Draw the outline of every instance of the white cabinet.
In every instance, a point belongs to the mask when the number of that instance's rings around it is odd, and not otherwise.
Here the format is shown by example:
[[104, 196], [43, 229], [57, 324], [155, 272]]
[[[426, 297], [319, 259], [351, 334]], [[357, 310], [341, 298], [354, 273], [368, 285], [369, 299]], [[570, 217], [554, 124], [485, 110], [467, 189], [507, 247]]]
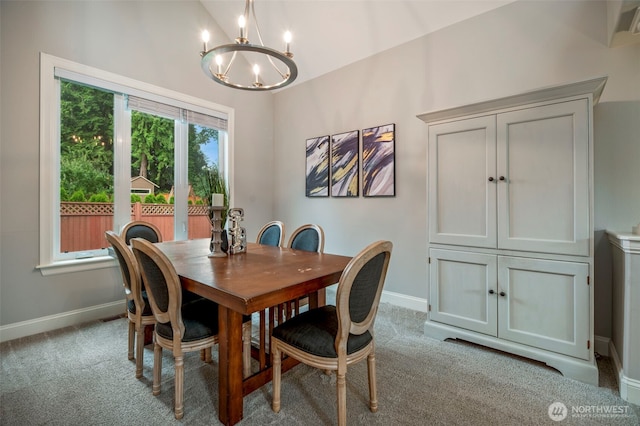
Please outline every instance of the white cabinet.
[[589, 267], [587, 263], [555, 261], [478, 253], [444, 249], [430, 249], [430, 256], [430, 320], [440, 322], [506, 340], [588, 360], [589, 356], [589, 288], [588, 277]]
[[463, 119], [429, 126], [429, 235], [431, 243], [439, 243], [588, 256], [589, 251], [589, 148], [588, 103], [586, 99], [574, 100], [467, 119]]
[[496, 247], [497, 242], [496, 225], [496, 158], [496, 117], [492, 115], [429, 126], [428, 170], [429, 230], [429, 242], [479, 247]]
[[612, 337], [609, 348], [614, 367], [617, 371], [619, 388], [621, 398], [634, 404], [640, 405], [640, 262], [640, 235], [608, 231], [608, 237], [611, 245], [613, 265], [612, 302], [613, 315], [612, 332]]
[[428, 125], [429, 146], [428, 151], [429, 318], [425, 324], [425, 334], [439, 338], [459, 338], [542, 361], [573, 378], [598, 385], [598, 374], [593, 349], [593, 223], [592, 107], [603, 89], [606, 77], [541, 90], [471, 105], [419, 115]]

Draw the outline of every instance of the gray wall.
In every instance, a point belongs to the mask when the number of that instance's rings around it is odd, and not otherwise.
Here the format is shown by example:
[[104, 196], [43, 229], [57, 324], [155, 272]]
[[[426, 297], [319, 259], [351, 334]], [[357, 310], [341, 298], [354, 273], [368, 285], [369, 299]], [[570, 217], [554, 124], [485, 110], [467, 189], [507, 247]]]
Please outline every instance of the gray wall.
[[200, 31], [206, 27], [213, 33], [218, 29], [214, 21], [198, 1], [164, 2], [150, 1], [66, 2], [2, 1], [1, 6], [1, 195], [0, 326], [108, 303], [124, 299], [116, 268], [44, 277], [34, 267], [39, 263], [39, 51], [235, 108], [236, 127], [235, 132], [235, 156], [236, 174], [232, 188], [237, 206], [245, 207], [248, 216], [246, 227], [251, 236], [255, 234], [262, 224], [271, 219], [273, 156], [273, 93], [259, 94], [230, 90], [207, 79], [200, 68]]
[[[399, 304], [418, 306], [427, 299], [427, 215], [426, 211], [427, 127], [415, 114], [524, 92], [543, 87], [608, 75], [609, 79], [599, 104], [595, 109], [595, 225], [597, 232], [595, 307], [595, 335], [611, 336], [611, 298], [610, 253], [601, 232], [605, 229], [629, 230], [640, 221], [640, 103], [640, 45], [611, 49], [606, 46], [606, 6], [604, 2], [561, 2], [520, 1], [441, 30], [276, 95], [275, 110], [276, 197], [275, 214], [291, 227], [312, 221], [323, 225], [327, 236], [325, 251], [353, 254], [370, 242], [381, 238], [394, 241], [394, 250], [385, 289], [396, 294], [392, 299]], [[396, 123], [396, 197], [389, 199], [304, 198], [304, 140], [311, 137], [370, 127], [389, 123]]]

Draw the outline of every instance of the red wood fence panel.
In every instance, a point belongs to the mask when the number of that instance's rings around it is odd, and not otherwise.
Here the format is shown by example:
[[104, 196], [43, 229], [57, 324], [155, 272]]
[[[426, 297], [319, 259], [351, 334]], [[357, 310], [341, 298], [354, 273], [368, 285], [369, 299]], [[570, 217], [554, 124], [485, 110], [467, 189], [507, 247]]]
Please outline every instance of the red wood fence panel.
[[[60, 247], [62, 252], [70, 252], [99, 249], [109, 247], [105, 237], [105, 230], [113, 230], [113, 203], [61, 202], [60, 217], [61, 222]], [[156, 225], [160, 230], [164, 241], [170, 241], [174, 239], [174, 205], [136, 203], [131, 205], [131, 220], [142, 220]], [[211, 228], [207, 212], [207, 206], [197, 205], [190, 205], [188, 209], [188, 224], [189, 230], [188, 239], [206, 238], [210, 236]]]

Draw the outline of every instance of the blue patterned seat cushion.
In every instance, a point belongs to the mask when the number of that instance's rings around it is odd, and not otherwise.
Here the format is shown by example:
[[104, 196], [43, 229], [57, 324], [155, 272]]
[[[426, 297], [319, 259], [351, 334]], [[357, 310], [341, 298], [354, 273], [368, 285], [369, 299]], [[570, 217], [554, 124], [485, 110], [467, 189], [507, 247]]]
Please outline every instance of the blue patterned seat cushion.
[[[274, 328], [272, 335], [278, 339], [290, 345], [317, 356], [329, 358], [337, 358], [337, 353], [335, 347], [335, 341], [338, 330], [338, 322], [336, 306], [323, 306], [297, 315]], [[371, 335], [368, 331], [361, 335], [349, 335], [347, 346], [347, 355], [362, 349], [372, 341]]]

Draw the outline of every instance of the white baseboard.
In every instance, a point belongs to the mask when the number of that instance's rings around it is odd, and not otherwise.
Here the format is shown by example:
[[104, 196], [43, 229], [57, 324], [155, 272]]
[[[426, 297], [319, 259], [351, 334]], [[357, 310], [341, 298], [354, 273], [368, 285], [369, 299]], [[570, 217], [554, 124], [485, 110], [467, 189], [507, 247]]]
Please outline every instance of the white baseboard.
[[57, 329], [86, 322], [123, 314], [127, 311], [123, 300], [67, 312], [1, 326], [0, 327], [0, 342], [7, 341]]
[[381, 297], [381, 302], [383, 302], [420, 312], [428, 312], [428, 300], [402, 294], [387, 291], [383, 291]]
[[[393, 305], [421, 312], [428, 312], [428, 300], [393, 292], [385, 291], [383, 290], [381, 297], [381, 303], [389, 303]], [[335, 304], [335, 295], [337, 288], [337, 284], [326, 288], [326, 300], [328, 304]]]
[[[97, 320], [126, 313], [124, 301], [118, 301], [63, 313], [10, 324], [4, 326], [0, 326], [0, 342], [2, 342], [74, 325], [89, 321]], [[391, 292], [383, 291], [380, 301], [421, 312], [427, 312], [428, 308], [428, 300]], [[335, 298], [335, 288], [328, 287], [328, 301]]]
[[595, 337], [594, 335], [594, 351], [601, 355], [606, 357], [610, 356], [609, 352], [610, 338], [596, 335]]
[[638, 405], [640, 405], [640, 380], [630, 378], [624, 375], [623, 367], [615, 347], [612, 340], [611, 342], [610, 340], [609, 347], [610, 356], [613, 360], [614, 368], [618, 373], [617, 377], [618, 381], [620, 396], [625, 401]]

